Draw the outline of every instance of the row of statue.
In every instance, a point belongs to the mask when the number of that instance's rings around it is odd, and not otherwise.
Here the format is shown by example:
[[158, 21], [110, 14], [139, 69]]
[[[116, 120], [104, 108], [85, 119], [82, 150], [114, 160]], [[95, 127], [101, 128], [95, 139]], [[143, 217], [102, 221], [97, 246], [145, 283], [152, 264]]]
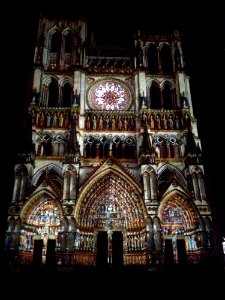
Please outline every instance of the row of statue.
[[35, 125], [42, 128], [68, 128], [71, 122], [71, 117], [74, 121], [75, 119], [75, 124], [78, 125], [78, 121], [79, 115], [76, 111], [74, 111], [70, 113], [67, 111], [57, 111], [59, 112], [53, 111], [37, 111], [33, 109], [31, 111], [32, 125]]
[[155, 130], [180, 130], [181, 128], [185, 129], [189, 129], [191, 122], [190, 118], [186, 112], [183, 117], [177, 114], [168, 114], [170, 115], [164, 114], [148, 114], [143, 113], [141, 117], [141, 123], [143, 127], [146, 123], [150, 129]]
[[136, 127], [134, 116], [115, 116], [109, 115], [103, 116], [99, 116], [91, 115], [93, 116], [86, 115], [85, 122], [85, 129], [90, 130], [111, 130], [116, 131], [114, 130], [122, 131], [120, 130], [126, 131], [130, 131], [135, 130], [135, 125]]
[[[65, 250], [67, 244], [73, 244], [72, 249], [80, 251], [87, 251], [94, 252], [96, 249], [96, 237], [91, 233], [74, 233], [70, 236], [64, 233], [56, 235], [56, 250]], [[20, 250], [26, 251], [30, 251], [34, 249], [34, 236], [29, 233], [25, 233], [20, 235], [12, 234], [13, 235], [7, 234], [5, 240], [5, 249], [16, 249], [18, 246]], [[133, 251], [142, 251], [148, 247], [147, 238], [146, 232], [138, 234], [126, 235], [123, 243], [123, 247], [124, 251], [132, 252]], [[201, 237], [199, 233], [195, 233], [184, 237], [185, 241], [186, 249], [191, 251], [200, 248], [202, 245], [201, 241]], [[175, 250], [177, 246], [177, 235], [173, 233], [172, 241], [173, 249]], [[108, 249], [112, 249], [112, 236], [110, 233], [108, 236]], [[43, 238], [43, 245], [46, 249], [47, 241], [47, 234], [43, 236], [39, 236]], [[161, 244], [165, 245], [164, 244], [165, 239], [163, 239]], [[72, 241], [69, 240], [72, 239]]]

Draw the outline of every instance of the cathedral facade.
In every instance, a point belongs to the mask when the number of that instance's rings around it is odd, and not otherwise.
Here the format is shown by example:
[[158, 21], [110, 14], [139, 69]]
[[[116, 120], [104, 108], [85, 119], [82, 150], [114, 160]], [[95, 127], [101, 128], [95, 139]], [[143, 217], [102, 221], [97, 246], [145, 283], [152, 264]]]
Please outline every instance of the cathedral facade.
[[52, 19], [40, 17], [34, 57], [33, 90], [27, 112], [30, 118], [30, 138], [33, 150], [19, 153], [14, 172], [15, 177], [13, 194], [8, 213], [8, 225], [5, 241], [5, 247], [19, 264], [44, 264], [52, 260], [59, 266], [73, 267], [78, 266], [125, 266], [136, 265], [143, 266], [160, 265], [168, 263], [189, 263], [200, 262], [213, 248], [214, 243], [211, 212], [205, 190], [201, 145], [193, 110], [189, 81], [189, 77], [185, 72], [180, 33], [176, 31], [168, 35], [147, 35], [140, 32], [134, 35], [133, 48], [99, 47], [89, 42], [87, 22], [83, 20]]

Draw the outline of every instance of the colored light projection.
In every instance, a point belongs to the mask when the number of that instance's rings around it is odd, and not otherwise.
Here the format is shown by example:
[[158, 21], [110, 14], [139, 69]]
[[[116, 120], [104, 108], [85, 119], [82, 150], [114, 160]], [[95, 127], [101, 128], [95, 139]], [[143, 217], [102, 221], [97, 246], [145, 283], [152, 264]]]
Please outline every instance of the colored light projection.
[[109, 173], [100, 178], [93, 186], [89, 188], [82, 202], [80, 202], [77, 219], [81, 227], [88, 228], [96, 228], [120, 230], [126, 228], [132, 231], [144, 226], [144, 209], [143, 204], [138, 196], [132, 186], [121, 177], [114, 173], [109, 172]]
[[46, 200], [42, 202], [36, 207], [33, 210], [29, 215], [27, 223], [36, 227], [36, 232], [41, 235], [44, 234], [58, 235], [58, 227], [60, 224], [60, 216], [59, 209], [56, 205], [52, 200]]
[[91, 97], [91, 103], [94, 109], [109, 110], [123, 110], [127, 109], [130, 103], [129, 99], [129, 95], [125, 88], [120, 84], [115, 82], [105, 82], [98, 85], [97, 86], [94, 90]]
[[181, 211], [179, 209], [176, 205], [170, 202], [164, 207], [162, 216], [163, 232], [163, 233], [167, 235], [176, 234], [183, 234], [186, 226], [186, 223]]
[[180, 238], [184, 238], [185, 240], [186, 250], [193, 251], [191, 250], [196, 250], [201, 247], [201, 239], [200, 232], [197, 230], [191, 230], [188, 228], [187, 213], [183, 212], [179, 207], [177, 207], [175, 203], [171, 202], [170, 202], [164, 207], [162, 215], [162, 224], [163, 234], [164, 238], [170, 238], [172, 239], [173, 249], [176, 250], [177, 246], [176, 240]]

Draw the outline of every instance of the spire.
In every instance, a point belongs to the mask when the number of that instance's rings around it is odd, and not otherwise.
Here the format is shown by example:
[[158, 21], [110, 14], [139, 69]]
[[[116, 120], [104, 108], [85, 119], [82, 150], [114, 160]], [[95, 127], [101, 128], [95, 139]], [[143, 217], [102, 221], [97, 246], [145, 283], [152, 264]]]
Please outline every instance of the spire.
[[145, 119], [144, 128], [142, 144], [140, 148], [139, 162], [140, 164], [144, 164], [155, 163], [155, 152], [151, 144], [149, 137], [147, 125], [147, 121]]
[[68, 148], [67, 152], [65, 156], [65, 162], [68, 163], [76, 163], [80, 161], [80, 148], [79, 144], [77, 140], [76, 123], [76, 119], [74, 115], [71, 118], [71, 128], [70, 135], [68, 141]]
[[198, 143], [197, 146], [192, 132], [190, 129], [189, 129], [187, 133], [185, 151], [184, 155], [185, 159], [185, 163], [188, 164], [202, 164], [202, 152]]

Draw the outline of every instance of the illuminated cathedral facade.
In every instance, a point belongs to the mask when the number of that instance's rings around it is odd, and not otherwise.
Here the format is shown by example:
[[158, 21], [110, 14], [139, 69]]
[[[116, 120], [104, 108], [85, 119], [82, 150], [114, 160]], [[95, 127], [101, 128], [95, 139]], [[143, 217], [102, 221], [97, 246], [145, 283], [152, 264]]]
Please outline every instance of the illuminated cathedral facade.
[[8, 225], [5, 241], [5, 246], [20, 265], [45, 264], [52, 260], [59, 267], [73, 268], [77, 266], [149, 266], [161, 265], [171, 262], [175, 264], [200, 262], [214, 247], [211, 212], [205, 190], [204, 171], [202, 160], [201, 141], [198, 135], [197, 122], [194, 116], [188, 76], [185, 72], [180, 33], [176, 31], [168, 35], [147, 35], [140, 32], [134, 35], [133, 47], [99, 47], [89, 42], [87, 22], [83, 20], [52, 19], [40, 17], [34, 57], [32, 92], [27, 110], [30, 120], [30, 139], [33, 150], [19, 152], [14, 172], [14, 188], [8, 214]]

